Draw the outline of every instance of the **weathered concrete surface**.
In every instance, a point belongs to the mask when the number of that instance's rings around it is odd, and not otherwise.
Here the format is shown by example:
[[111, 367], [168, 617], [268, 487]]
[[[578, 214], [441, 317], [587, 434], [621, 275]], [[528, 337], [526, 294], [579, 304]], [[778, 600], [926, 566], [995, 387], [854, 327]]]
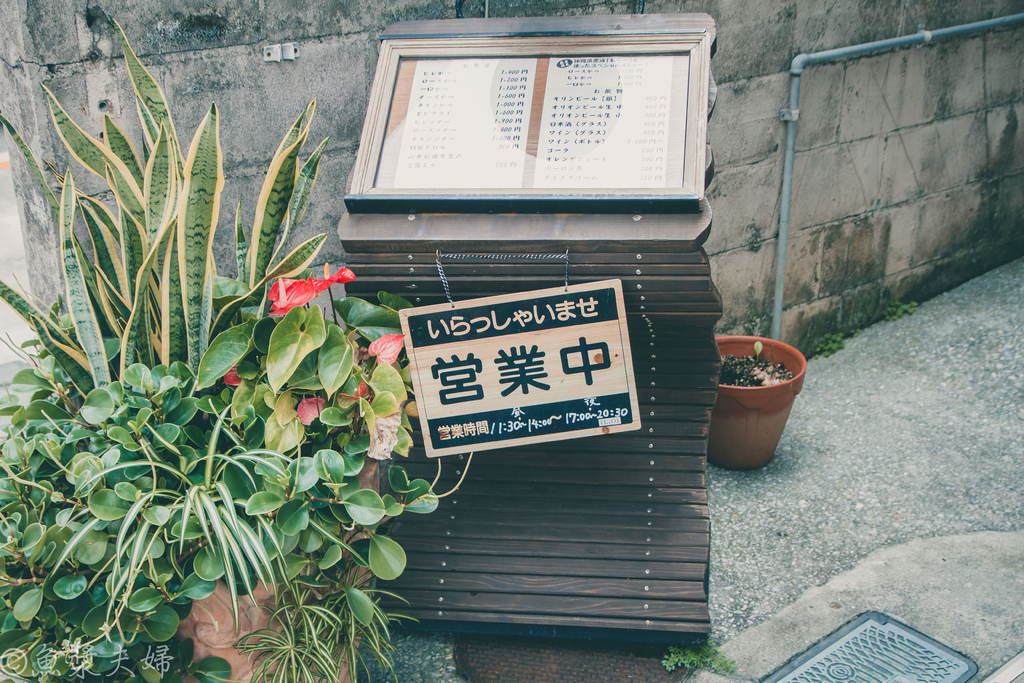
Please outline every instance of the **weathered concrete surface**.
[[819, 587], [812, 588], [767, 621], [742, 633], [724, 645], [722, 649], [738, 666], [729, 677], [701, 671], [690, 679], [693, 683], [724, 683], [738, 679], [748, 680], [763, 678], [856, 616], [871, 611], [882, 612], [967, 656], [979, 666], [979, 681], [1017, 654], [1022, 644], [1017, 636], [1024, 631], [1024, 616], [1018, 606], [1024, 602], [1024, 582], [1019, 571], [1024, 561], [1024, 532], [980, 532], [975, 534], [922, 539], [876, 551], [855, 567]]
[[[1024, 135], [1017, 133], [1024, 110], [1024, 79], [1019, 68], [1024, 28], [961, 38], [806, 70], [803, 84], [783, 329], [788, 340], [807, 350], [823, 332], [849, 331], [878, 318], [891, 298], [927, 298], [1024, 252], [1024, 231], [1020, 230], [1024, 165]], [[310, 142], [331, 136], [316, 191], [296, 240], [333, 229], [342, 212], [342, 191], [355, 156], [376, 58], [375, 36], [392, 21], [452, 17], [455, 3], [406, 0], [360, 3], [352, 0], [296, 6], [283, 1], [219, 0], [201, 5], [185, 0], [155, 4], [126, 0], [85, 7], [63, 0], [0, 0], [0, 107], [41, 155], [63, 168], [70, 163], [51, 127], [38, 85], [50, 86], [81, 126], [96, 134], [105, 108], [138, 140], [138, 125], [118, 46], [104, 13], [119, 19], [143, 60], [161, 82], [172, 105], [180, 138], [187, 141], [212, 102], [221, 109], [227, 180], [223, 202], [225, 225], [236, 202], [249, 217], [269, 158], [283, 132], [310, 98], [320, 102]], [[726, 308], [720, 331], [766, 332], [770, 323], [784, 127], [776, 115], [788, 96], [788, 64], [795, 54], [908, 34], [920, 24], [935, 28], [1024, 12], [1024, 0], [960, 3], [790, 0], [784, 3], [746, 3], [733, 0], [648, 0], [647, 13], [708, 12], [718, 21], [718, 50], [712, 66], [721, 91], [710, 127], [718, 174], [709, 191], [717, 220], [707, 247]], [[46, 301], [58, 293], [55, 221], [17, 154], [13, 166], [34, 289]], [[493, 17], [632, 12], [637, 2], [620, 0], [512, 0], [490, 4]], [[263, 63], [261, 46], [282, 41], [300, 41], [300, 58], [293, 62]], [[230, 274], [231, 249], [224, 229], [216, 252]], [[100, 191], [103, 183], [81, 171], [75, 178], [86, 190]], [[329, 239], [322, 259], [336, 262], [343, 256], [338, 242]], [[483, 0], [465, 2], [465, 16], [481, 16]], [[858, 244], [831, 252], [853, 234]]]
[[[1024, 252], [1024, 239], [1012, 205], [1019, 193], [1022, 146], [1018, 129], [1023, 88], [1013, 52], [1024, 40], [1022, 28], [809, 68], [804, 72], [795, 166], [783, 329], [784, 338], [808, 351], [822, 333], [853, 330], [878, 319], [891, 299], [925, 299]], [[778, 87], [749, 87], [761, 78], [722, 83], [711, 135], [721, 171], [708, 192], [716, 209], [715, 234], [707, 245], [726, 308], [720, 331], [767, 333], [771, 299], [752, 302], [748, 292], [762, 284], [765, 262], [775, 260], [778, 214], [777, 193], [766, 192], [764, 180], [776, 173], [784, 128], [773, 117], [786, 99], [785, 74], [777, 74]], [[750, 270], [736, 271], [736, 248], [758, 254], [744, 260]], [[720, 56], [713, 62], [721, 81], [724, 28], [720, 22]]]
[[1024, 602], [1024, 474], [1019, 463], [1024, 444], [1024, 322], [1019, 311], [1024, 289], [1024, 259], [1019, 259], [925, 303], [912, 316], [866, 328], [833, 357], [809, 360], [804, 391], [798, 398], [775, 458], [761, 471], [733, 472], [711, 467], [708, 473], [712, 531], [711, 607], [714, 632], [740, 664], [740, 675], [762, 677], [860, 612], [881, 610], [967, 654], [989, 673], [1021, 649], [1024, 618], [1017, 607]]

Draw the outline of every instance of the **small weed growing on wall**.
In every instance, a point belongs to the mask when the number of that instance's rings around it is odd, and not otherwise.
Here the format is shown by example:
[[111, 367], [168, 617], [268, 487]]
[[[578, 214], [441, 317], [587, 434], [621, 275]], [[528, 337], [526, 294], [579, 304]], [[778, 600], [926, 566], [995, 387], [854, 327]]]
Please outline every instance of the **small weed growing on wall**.
[[889, 303], [885, 311], [884, 316], [886, 320], [891, 321], [896, 320], [905, 316], [913, 314], [917, 309], [919, 304], [913, 301], [906, 303], [895, 300]]
[[841, 333], [832, 333], [826, 334], [819, 338], [815, 347], [812, 357], [824, 356], [828, 357], [845, 347], [845, 336]]
[[666, 670], [671, 672], [681, 667], [688, 669], [706, 669], [714, 671], [729, 672], [735, 671], [736, 665], [734, 661], [730, 659], [709, 639], [705, 645], [692, 645], [679, 647], [671, 645], [662, 663]]

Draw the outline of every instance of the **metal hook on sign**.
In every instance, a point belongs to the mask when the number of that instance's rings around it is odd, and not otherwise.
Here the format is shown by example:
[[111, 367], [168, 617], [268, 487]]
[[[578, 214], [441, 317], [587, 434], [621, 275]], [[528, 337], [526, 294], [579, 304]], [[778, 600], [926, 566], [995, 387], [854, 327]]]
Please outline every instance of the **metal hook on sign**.
[[[456, 18], [464, 18], [463, 9], [464, 0], [456, 0], [455, 5]], [[489, 0], [484, 0], [484, 18], [489, 18]]]
[[569, 284], [569, 252], [567, 248], [564, 253], [548, 254], [529, 253], [519, 254], [443, 254], [439, 248], [435, 255], [435, 261], [439, 277], [442, 283], [448, 302], [454, 307], [454, 303], [451, 295], [449, 283], [442, 266], [441, 258], [456, 260], [482, 259], [493, 260], [556, 260], [560, 259], [565, 261], [564, 284], [567, 291]]

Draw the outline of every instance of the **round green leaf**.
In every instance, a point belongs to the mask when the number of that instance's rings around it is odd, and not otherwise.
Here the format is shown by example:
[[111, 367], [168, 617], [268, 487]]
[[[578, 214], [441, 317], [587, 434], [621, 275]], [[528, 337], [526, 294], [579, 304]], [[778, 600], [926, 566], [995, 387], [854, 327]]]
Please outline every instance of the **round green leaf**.
[[171, 513], [169, 509], [163, 506], [155, 505], [147, 508], [143, 513], [143, 517], [152, 524], [156, 526], [164, 526], [170, 519]]
[[250, 322], [233, 327], [219, 334], [210, 344], [207, 350], [201, 359], [198, 371], [197, 390], [211, 386], [224, 376], [230, 369], [238, 364], [252, 348], [252, 337], [253, 323]]
[[221, 658], [213, 656], [209, 656], [198, 662], [196, 670], [191, 673], [199, 683], [221, 683], [231, 678], [231, 666], [227, 661]]
[[407, 493], [409, 490], [410, 481], [406, 470], [402, 467], [394, 465], [388, 468], [388, 477], [390, 486], [392, 490], [398, 493]]
[[385, 580], [394, 580], [403, 572], [406, 565], [406, 554], [399, 544], [390, 538], [376, 534], [369, 535], [370, 542], [369, 557], [370, 567], [374, 574]]
[[107, 610], [107, 604], [102, 604], [93, 608], [86, 614], [82, 624], [83, 631], [90, 637], [98, 637], [102, 635], [105, 624], [106, 626]]
[[279, 509], [285, 502], [283, 498], [275, 493], [267, 491], [263, 491], [255, 494], [248, 499], [245, 510], [247, 515], [255, 515], [264, 514]]
[[55, 594], [60, 598], [66, 600], [70, 600], [76, 598], [86, 590], [88, 583], [86, 576], [77, 576], [69, 575], [58, 579], [54, 584], [53, 589]]
[[118, 497], [114, 491], [110, 489], [101, 489], [91, 494], [88, 501], [90, 511], [98, 518], [105, 521], [114, 521], [122, 518], [126, 515], [128, 506], [125, 501]]
[[114, 490], [115, 494], [122, 500], [131, 503], [135, 501], [139, 490], [132, 484], [125, 482], [120, 482], [115, 485]]
[[45, 421], [49, 419], [59, 422], [70, 420], [70, 415], [65, 411], [55, 404], [45, 400], [37, 400], [31, 402], [25, 409], [25, 418], [29, 420], [40, 420]]
[[190, 574], [182, 583], [178, 594], [196, 600], [200, 600], [205, 598], [213, 593], [217, 585], [215, 581], [203, 579], [196, 574]]
[[390, 494], [385, 494], [382, 498], [385, 505], [385, 512], [387, 516], [396, 517], [403, 513], [406, 507], [400, 503]]
[[163, 596], [157, 588], [145, 587], [134, 592], [129, 599], [128, 607], [132, 610], [139, 613], [145, 613], [159, 606], [165, 601]]
[[75, 549], [75, 557], [79, 562], [89, 565], [93, 565], [103, 560], [108, 546], [108, 535], [102, 532], [96, 531], [90, 531], [81, 539]]
[[313, 458], [301, 457], [289, 464], [288, 469], [295, 487], [294, 493], [300, 493], [311, 489], [319, 480], [318, 474], [314, 466]]
[[325, 570], [338, 563], [343, 558], [343, 551], [341, 546], [337, 545], [331, 545], [317, 564], [321, 570]]
[[368, 624], [372, 621], [374, 612], [372, 600], [363, 592], [353, 587], [345, 587], [345, 592], [349, 606], [354, 616], [363, 624]]
[[113, 414], [115, 407], [114, 399], [106, 388], [98, 387], [89, 392], [80, 410], [79, 415], [83, 420], [91, 424], [99, 424], [105, 421]]
[[142, 623], [142, 627], [151, 638], [158, 642], [166, 641], [173, 637], [179, 625], [180, 620], [177, 614], [171, 607], [165, 605], [160, 607], [144, 621]]
[[42, 590], [38, 588], [31, 588], [20, 597], [15, 604], [13, 610], [14, 617], [21, 622], [29, 621], [36, 615], [40, 608], [42, 602], [43, 596]]
[[208, 547], [203, 547], [196, 555], [194, 562], [194, 568], [197, 575], [201, 578], [208, 581], [215, 581], [223, 575], [225, 570], [221, 559]]
[[277, 517], [277, 522], [282, 532], [286, 535], [291, 536], [297, 534], [306, 528], [309, 523], [309, 514], [308, 507], [304, 500], [298, 499], [294, 499], [284, 504], [279, 511]]
[[345, 475], [345, 461], [341, 454], [331, 449], [323, 449], [318, 451], [314, 456], [314, 467], [319, 478], [325, 481], [337, 483], [342, 483]]
[[337, 427], [346, 426], [352, 423], [353, 417], [351, 413], [344, 413], [339, 408], [331, 406], [324, 409], [320, 414], [320, 420], [325, 426]]
[[160, 671], [144, 660], [137, 665], [140, 674], [145, 683], [160, 683], [162, 679], [162, 675]]
[[361, 489], [349, 496], [343, 503], [348, 513], [356, 523], [366, 526], [375, 524], [381, 520], [385, 513], [385, 506], [379, 495], [374, 491], [367, 489]]

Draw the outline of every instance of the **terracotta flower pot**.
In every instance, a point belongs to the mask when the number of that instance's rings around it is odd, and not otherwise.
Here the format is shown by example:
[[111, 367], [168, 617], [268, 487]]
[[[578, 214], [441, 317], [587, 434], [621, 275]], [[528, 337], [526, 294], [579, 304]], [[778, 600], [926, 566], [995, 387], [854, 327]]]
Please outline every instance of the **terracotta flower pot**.
[[791, 380], [776, 385], [760, 387], [743, 387], [720, 385], [711, 420], [708, 447], [708, 458], [711, 463], [728, 469], [749, 469], [763, 466], [773, 457], [791, 411], [795, 398], [802, 389], [806, 368], [806, 359], [800, 351], [788, 344], [767, 338], [736, 335], [715, 338], [721, 355], [754, 356], [754, 342], [760, 341], [763, 346], [761, 358], [783, 363], [794, 376]]
[[[237, 625], [231, 607], [229, 589], [223, 581], [218, 581], [215, 591], [205, 599], [194, 601], [191, 614], [180, 622], [176, 637], [180, 639], [191, 638], [194, 644], [194, 660], [198, 661], [209, 656], [216, 656], [224, 659], [231, 665], [231, 677], [228, 683], [250, 683], [253, 671], [252, 663], [248, 656], [238, 651], [235, 646], [242, 637], [268, 627], [269, 619], [276, 606], [274, 597], [270, 590], [262, 584], [258, 585], [254, 592], [257, 602], [253, 602], [247, 595], [238, 595], [239, 617]], [[379, 461], [367, 460], [359, 476], [361, 488], [379, 491]], [[351, 679], [347, 665], [343, 666], [337, 683], [350, 683]], [[194, 678], [186, 676], [185, 683], [196, 683]], [[354, 538], [348, 536], [347, 541], [351, 542]]]

